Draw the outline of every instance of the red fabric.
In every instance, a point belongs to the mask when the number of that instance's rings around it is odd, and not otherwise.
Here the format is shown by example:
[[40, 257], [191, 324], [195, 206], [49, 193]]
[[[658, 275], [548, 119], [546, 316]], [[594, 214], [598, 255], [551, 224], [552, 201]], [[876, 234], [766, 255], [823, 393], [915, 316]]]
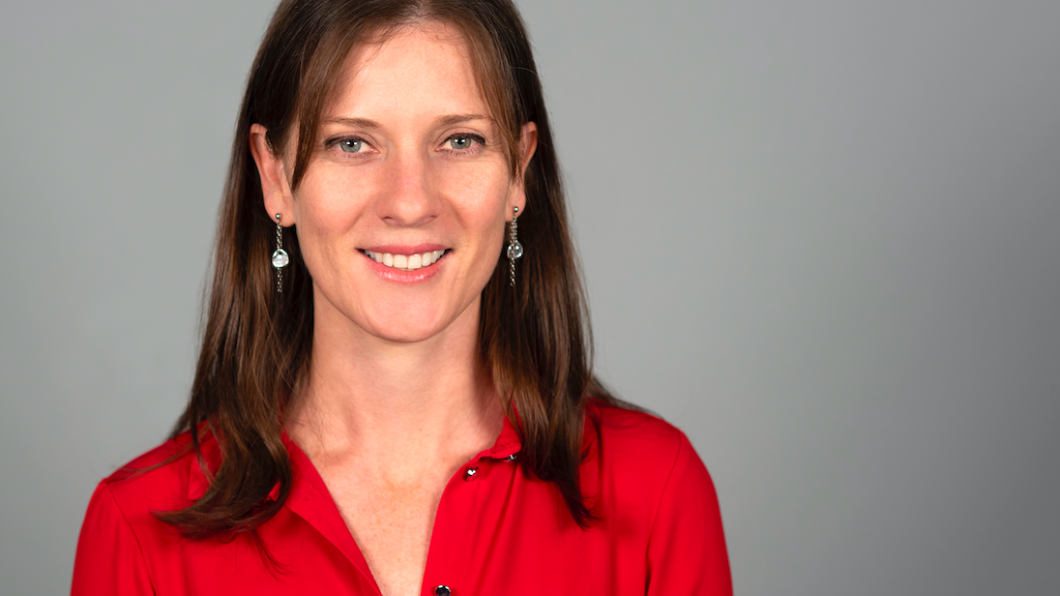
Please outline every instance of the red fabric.
[[[553, 485], [526, 476], [508, 456], [519, 453], [521, 442], [508, 421], [493, 447], [475, 457], [451, 479], [440, 501], [430, 545], [421, 595], [433, 596], [437, 585], [449, 586], [452, 596], [533, 595], [730, 595], [732, 589], [719, 509], [711, 478], [684, 434], [664, 421], [645, 414], [593, 404], [589, 409], [585, 434], [590, 454], [581, 467], [583, 489], [595, 514], [603, 519], [586, 532], [577, 527]], [[184, 508], [204, 492], [208, 483], [192, 453], [140, 475], [121, 471], [100, 483], [91, 500], [79, 541], [73, 579], [73, 595], [278, 595], [283, 594], [380, 595], [367, 565], [314, 466], [293, 442], [288, 445], [295, 474], [291, 495], [280, 512], [257, 532], [277, 565], [268, 564], [249, 535], [228, 540], [188, 541], [150, 513]], [[189, 441], [186, 434], [134, 460], [125, 469], [143, 468], [161, 462]], [[478, 468], [472, 479], [466, 479], [467, 468]]]

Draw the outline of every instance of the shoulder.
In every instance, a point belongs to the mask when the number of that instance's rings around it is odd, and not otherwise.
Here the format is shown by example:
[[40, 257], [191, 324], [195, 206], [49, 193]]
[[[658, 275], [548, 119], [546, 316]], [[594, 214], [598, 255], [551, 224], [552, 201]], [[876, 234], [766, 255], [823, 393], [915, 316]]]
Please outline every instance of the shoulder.
[[626, 464], [636, 461], [672, 462], [682, 450], [692, 449], [688, 439], [681, 430], [661, 418], [646, 412], [630, 409], [594, 400], [587, 407], [586, 426], [586, 443], [590, 450], [597, 450], [600, 458]]
[[[135, 528], [144, 524], [153, 525], [158, 522], [153, 515], [157, 512], [174, 511], [188, 506], [205, 491], [208, 481], [200, 468], [197, 455], [191, 446], [190, 433], [185, 432], [174, 439], [169, 440], [126, 463], [100, 482], [93, 497], [93, 505], [117, 508], [125, 519]], [[216, 442], [206, 438], [201, 445], [205, 457], [209, 458], [216, 450]], [[95, 509], [90, 505], [90, 513]]]
[[583, 479], [589, 492], [596, 488], [604, 501], [614, 500], [613, 504], [637, 509], [652, 518], [668, 492], [672, 492], [676, 486], [695, 489], [695, 495], [688, 494], [689, 498], [715, 499], [713, 484], [705, 467], [685, 433], [665, 420], [648, 413], [615, 406], [593, 399], [587, 410], [585, 433], [586, 460], [583, 465]]
[[154, 593], [151, 569], [157, 554], [168, 548], [178, 548], [180, 540], [178, 533], [157, 518], [156, 513], [179, 510], [190, 505], [189, 488], [195, 487], [198, 458], [190, 446], [190, 435], [186, 433], [145, 453], [129, 462], [99, 483], [89, 503], [79, 536], [72, 583], [72, 594], [133, 594]]
[[719, 504], [713, 481], [699, 456], [684, 433], [670, 423], [650, 414], [594, 402], [587, 412], [586, 434], [587, 456], [582, 468], [582, 477], [589, 496], [600, 506], [598, 511], [612, 528], [619, 528], [625, 540], [638, 535], [647, 550], [648, 594], [733, 594]]

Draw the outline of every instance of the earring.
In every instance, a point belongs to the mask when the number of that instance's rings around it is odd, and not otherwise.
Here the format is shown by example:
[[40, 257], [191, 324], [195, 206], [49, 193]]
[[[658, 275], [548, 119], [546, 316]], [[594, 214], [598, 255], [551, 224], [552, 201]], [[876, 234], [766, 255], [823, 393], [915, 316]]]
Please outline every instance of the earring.
[[523, 248], [517, 239], [517, 221], [519, 208], [515, 206], [512, 222], [511, 220], [509, 231], [509, 244], [507, 248], [507, 256], [510, 261], [510, 285], [514, 288], [515, 280], [516, 260], [523, 256]]
[[276, 230], [276, 243], [277, 247], [271, 258], [271, 262], [276, 271], [277, 293], [282, 293], [282, 268], [288, 265], [289, 261], [288, 254], [284, 251], [282, 246], [283, 242], [283, 230], [280, 224], [281, 214], [277, 213], [275, 217], [277, 221]]

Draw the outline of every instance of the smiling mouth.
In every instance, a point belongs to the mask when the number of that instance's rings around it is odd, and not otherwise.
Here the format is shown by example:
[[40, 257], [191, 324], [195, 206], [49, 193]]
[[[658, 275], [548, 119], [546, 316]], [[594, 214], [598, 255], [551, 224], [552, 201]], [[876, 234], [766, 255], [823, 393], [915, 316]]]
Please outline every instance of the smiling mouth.
[[362, 250], [365, 255], [379, 263], [391, 268], [406, 271], [413, 271], [431, 265], [440, 259], [441, 257], [449, 252], [448, 250], [440, 250], [408, 255], [375, 252], [366, 250]]

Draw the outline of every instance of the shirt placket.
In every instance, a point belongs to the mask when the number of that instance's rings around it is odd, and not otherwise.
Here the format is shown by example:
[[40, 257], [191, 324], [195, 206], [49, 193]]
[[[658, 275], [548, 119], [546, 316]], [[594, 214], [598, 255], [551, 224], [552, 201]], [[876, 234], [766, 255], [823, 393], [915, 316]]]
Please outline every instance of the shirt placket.
[[[480, 453], [453, 476], [443, 492], [435, 519], [421, 593], [430, 596], [465, 596], [476, 593], [470, 585], [479, 570], [473, 569], [472, 554], [467, 547], [470, 540], [488, 539], [492, 534], [489, 523], [476, 515], [478, 505], [489, 492], [486, 481], [498, 463], [504, 463], [509, 481], [515, 471], [515, 461], [522, 444], [507, 418], [501, 433], [493, 447]], [[294, 442], [284, 435], [284, 440], [292, 460], [294, 475], [292, 490], [285, 506], [302, 518], [341, 552], [361, 576], [360, 586], [371, 586], [373, 593], [382, 596], [364, 556], [342, 518], [323, 481], [309, 459]], [[511, 482], [506, 482], [507, 490], [511, 490]]]
[[498, 526], [504, 521], [492, 509], [485, 506], [487, 500], [503, 498], [511, 488], [515, 470], [517, 443], [506, 447], [499, 445], [473, 459], [454, 475], [443, 492], [435, 518], [421, 592], [422, 596], [470, 596], [478, 593], [477, 586], [483, 573], [487, 572], [488, 550], [492, 547]]
[[365, 588], [370, 587], [374, 594], [381, 596], [381, 592], [372, 574], [365, 558], [341, 516], [322, 479], [305, 454], [295, 444], [291, 443], [287, 446], [294, 465], [294, 476], [292, 490], [285, 505], [294, 513], [303, 519], [344, 555], [360, 576], [354, 583], [352, 594], [361, 594]]

